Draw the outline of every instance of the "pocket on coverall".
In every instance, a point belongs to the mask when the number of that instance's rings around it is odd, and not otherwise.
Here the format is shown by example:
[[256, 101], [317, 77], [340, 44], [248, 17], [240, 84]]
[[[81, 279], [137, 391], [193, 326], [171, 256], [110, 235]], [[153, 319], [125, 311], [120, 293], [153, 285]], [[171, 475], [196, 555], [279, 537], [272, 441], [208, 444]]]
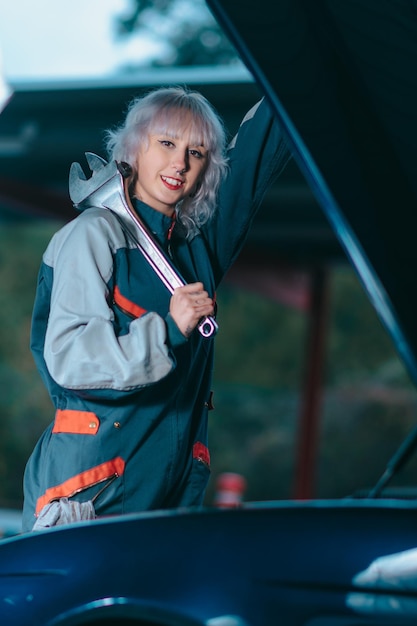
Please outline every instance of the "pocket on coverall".
[[[38, 498], [36, 505], [36, 516], [45, 505], [61, 498], [73, 498], [81, 494], [85, 495], [84, 501], [88, 499], [94, 502], [115, 480], [123, 475], [125, 467], [125, 462], [120, 456], [116, 457], [94, 465], [88, 469], [73, 475], [59, 483], [47, 488], [43, 495]], [[100, 427], [100, 421], [96, 414], [92, 412], [73, 410], [65, 410], [57, 409], [54, 424], [52, 431], [52, 437], [61, 435], [59, 434], [96, 436]], [[65, 442], [63, 442], [63, 459], [65, 459]], [[58, 454], [56, 447], [53, 454]], [[80, 501], [84, 500], [80, 497], [76, 497]]]

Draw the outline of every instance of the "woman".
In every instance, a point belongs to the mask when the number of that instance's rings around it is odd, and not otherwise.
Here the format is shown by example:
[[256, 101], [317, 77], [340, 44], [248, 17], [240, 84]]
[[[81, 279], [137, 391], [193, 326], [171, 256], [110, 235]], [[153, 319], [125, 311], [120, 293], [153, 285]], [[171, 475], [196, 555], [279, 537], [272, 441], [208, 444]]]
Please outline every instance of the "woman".
[[127, 234], [112, 211], [91, 206], [54, 235], [43, 257], [33, 315], [31, 349], [56, 409], [54, 422], [45, 430], [27, 464], [24, 483], [25, 496], [23, 530], [31, 530], [38, 515], [42, 526], [63, 523], [64, 515], [48, 518], [52, 501], [88, 510], [87, 517], [202, 504], [209, 475], [210, 459], [207, 443], [207, 414], [210, 404], [214, 338], [204, 338], [195, 329], [201, 317], [214, 314], [216, 288], [241, 249], [252, 220], [266, 190], [289, 157], [280, 131], [263, 101], [248, 113], [226, 154], [224, 129], [219, 118], [202, 94], [180, 88], [162, 88], [132, 102], [123, 125], [107, 134], [110, 158], [130, 164], [132, 172], [129, 182], [132, 205], [187, 282], [171, 295], [137, 249], [131, 246]]

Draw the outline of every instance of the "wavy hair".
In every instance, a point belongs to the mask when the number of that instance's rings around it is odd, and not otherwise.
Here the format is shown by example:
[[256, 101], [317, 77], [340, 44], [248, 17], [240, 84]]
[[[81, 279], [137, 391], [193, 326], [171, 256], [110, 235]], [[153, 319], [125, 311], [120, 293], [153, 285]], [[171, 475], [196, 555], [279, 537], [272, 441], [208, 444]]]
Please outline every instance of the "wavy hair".
[[132, 174], [129, 183], [131, 188], [135, 183], [138, 175], [136, 163], [139, 146], [146, 145], [150, 134], [163, 134], [176, 136], [179, 129], [186, 129], [190, 134], [191, 143], [204, 146], [207, 150], [207, 165], [195, 193], [181, 200], [176, 208], [178, 218], [185, 228], [188, 237], [194, 236], [201, 226], [211, 219], [217, 206], [217, 194], [220, 183], [227, 170], [226, 145], [226, 134], [222, 120], [204, 96], [198, 92], [182, 87], [167, 87], [154, 90], [142, 97], [136, 98], [130, 103], [124, 123], [115, 129], [107, 129], [105, 138], [108, 157], [119, 162], [127, 162], [132, 168]]

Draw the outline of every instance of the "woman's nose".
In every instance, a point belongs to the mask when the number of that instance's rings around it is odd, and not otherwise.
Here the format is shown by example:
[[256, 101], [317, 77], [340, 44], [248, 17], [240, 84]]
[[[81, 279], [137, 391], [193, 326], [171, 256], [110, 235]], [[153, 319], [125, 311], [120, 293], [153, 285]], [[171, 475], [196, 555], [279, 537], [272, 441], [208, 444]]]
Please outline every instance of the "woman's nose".
[[181, 175], [183, 174], [187, 171], [188, 167], [188, 161], [186, 156], [182, 157], [177, 157], [174, 162], [173, 166], [176, 172]]

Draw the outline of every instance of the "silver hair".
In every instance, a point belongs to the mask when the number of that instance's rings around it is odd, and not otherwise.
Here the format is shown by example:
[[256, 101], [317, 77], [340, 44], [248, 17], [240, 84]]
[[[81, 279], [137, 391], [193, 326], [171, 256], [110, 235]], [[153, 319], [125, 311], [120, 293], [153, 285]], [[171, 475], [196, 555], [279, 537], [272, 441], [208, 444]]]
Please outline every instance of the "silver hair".
[[[132, 167], [131, 186], [135, 183], [137, 176], [136, 160], [140, 145], [146, 145], [150, 134], [166, 134], [175, 136], [180, 128], [187, 126], [190, 136], [191, 142], [206, 147], [208, 156], [207, 164], [202, 178], [194, 194], [180, 201], [176, 208], [179, 221], [184, 225], [188, 237], [194, 236], [201, 226], [211, 219], [216, 209], [218, 187], [227, 170], [226, 145], [226, 134], [222, 121], [206, 98], [198, 92], [182, 87], [168, 87], [155, 89], [142, 97], [136, 98], [130, 103], [124, 123], [115, 129], [106, 130], [106, 145], [108, 157], [119, 162], [124, 161]], [[189, 122], [190, 113], [192, 122], [190, 127]]]

